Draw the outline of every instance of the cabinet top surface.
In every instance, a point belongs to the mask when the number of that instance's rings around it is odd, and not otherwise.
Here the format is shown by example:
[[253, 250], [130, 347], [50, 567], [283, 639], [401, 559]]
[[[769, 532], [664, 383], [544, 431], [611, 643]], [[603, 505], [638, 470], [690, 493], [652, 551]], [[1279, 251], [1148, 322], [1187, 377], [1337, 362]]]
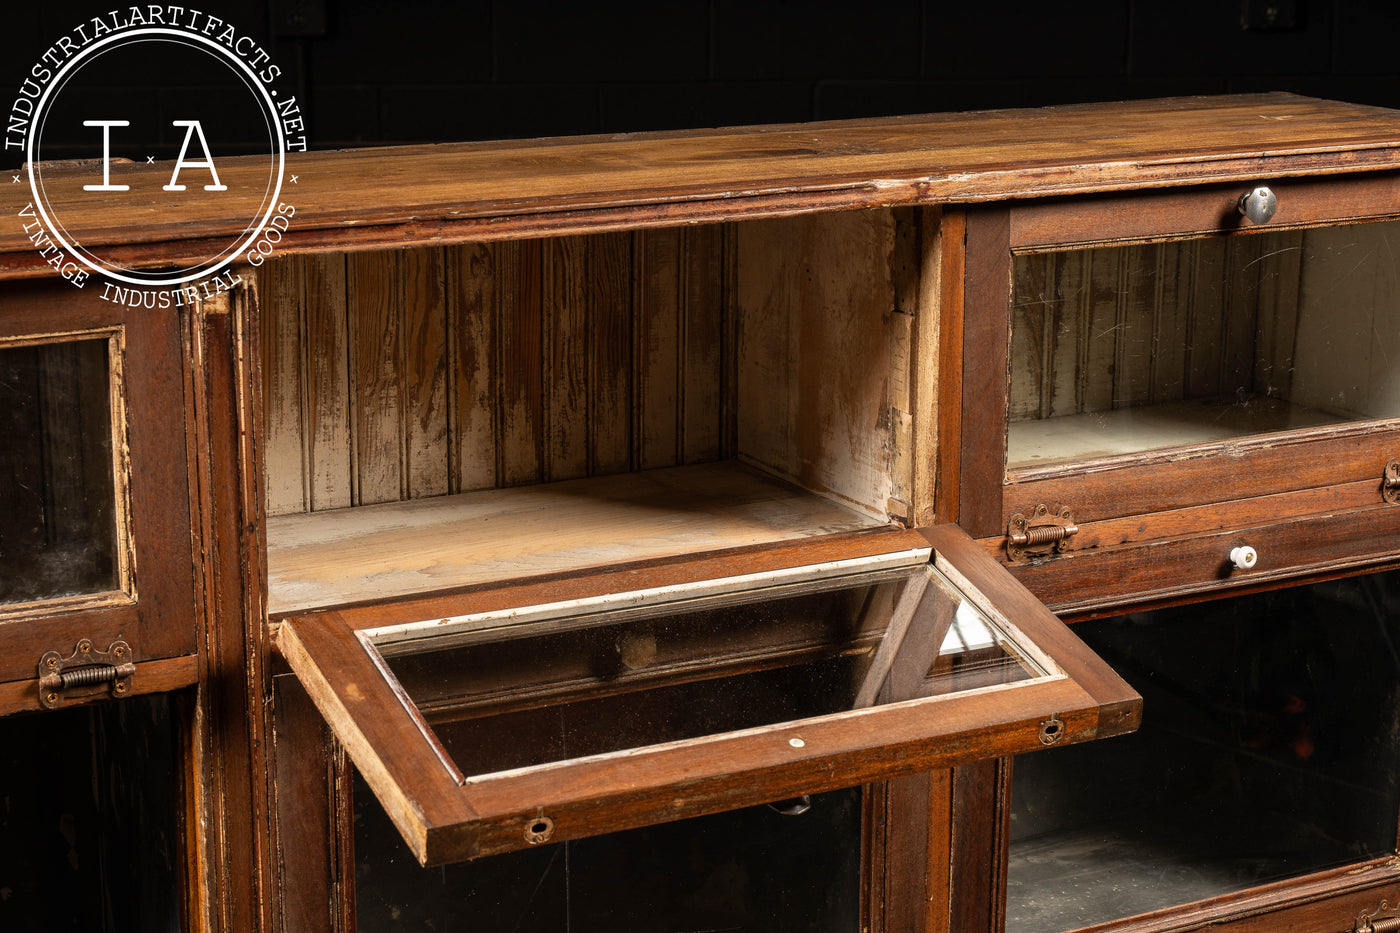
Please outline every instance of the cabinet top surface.
[[[1400, 167], [1400, 112], [1276, 93], [1052, 107], [731, 129], [379, 148], [290, 154], [281, 199], [297, 209], [286, 249], [338, 249], [380, 247], [429, 240], [466, 240], [767, 216], [832, 209], [995, 200], [1292, 175]], [[114, 165], [112, 182], [131, 184], [127, 193], [79, 192], [66, 212], [68, 227], [86, 243], [147, 245], [144, 261], [157, 261], [168, 245], [241, 229], [251, 207], [238, 193], [190, 191], [206, 224], [162, 223], [159, 202], [172, 165]], [[2, 254], [34, 252], [21, 224], [12, 221], [0, 230], [0, 270], [18, 271], [26, 260]], [[28, 184], [5, 184], [2, 209], [15, 218], [30, 200]], [[253, 159], [219, 159], [221, 176], [265, 172]], [[95, 172], [93, 166], [49, 171]]]

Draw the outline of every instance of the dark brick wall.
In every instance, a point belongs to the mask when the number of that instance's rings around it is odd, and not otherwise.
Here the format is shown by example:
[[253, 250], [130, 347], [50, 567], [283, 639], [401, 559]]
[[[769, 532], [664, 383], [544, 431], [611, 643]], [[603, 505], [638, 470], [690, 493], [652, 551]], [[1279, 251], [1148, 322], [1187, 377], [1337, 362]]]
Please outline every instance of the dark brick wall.
[[[935, 0], [707, 0], [616, 0], [564, 3], [553, 0], [328, 0], [325, 35], [276, 38], [279, 5], [308, 0], [217, 0], [198, 5], [264, 40], [285, 72], [283, 84], [304, 103], [314, 148], [386, 143], [624, 131], [1031, 105], [1094, 100], [1279, 89], [1366, 103], [1400, 106], [1400, 3], [1395, 0], [1277, 0], [1298, 8], [1296, 28], [1280, 31], [1243, 31], [1240, 0], [1102, 0], [939, 3]], [[0, 83], [7, 106], [29, 63], [56, 37], [84, 17], [120, 6], [111, 1], [11, 4], [0, 32]], [[111, 100], [154, 94], [135, 74], [130, 85], [111, 88]], [[170, 110], [178, 92], [166, 89], [156, 104]], [[153, 146], [167, 154], [176, 142], [163, 135]]]

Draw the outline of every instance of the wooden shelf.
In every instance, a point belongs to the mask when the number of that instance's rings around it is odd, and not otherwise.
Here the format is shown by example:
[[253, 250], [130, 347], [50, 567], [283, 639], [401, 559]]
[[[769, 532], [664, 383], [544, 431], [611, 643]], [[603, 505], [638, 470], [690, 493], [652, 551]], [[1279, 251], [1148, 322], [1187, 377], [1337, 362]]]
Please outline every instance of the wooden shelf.
[[1007, 469], [1043, 466], [1063, 462], [1157, 450], [1296, 429], [1350, 422], [1352, 418], [1261, 396], [1249, 396], [1243, 399], [1184, 401], [1009, 423]]
[[[1175, 808], [1158, 817], [1123, 821], [1092, 828], [1054, 832], [1012, 844], [1009, 867], [1007, 933], [1071, 930], [1178, 905], [1194, 903], [1358, 860], [1358, 854], [1337, 842], [1333, 852], [1276, 852], [1259, 839], [1258, 824], [1250, 825], [1248, 817]], [[1256, 815], [1275, 828], [1283, 824], [1299, 839], [1308, 839], [1309, 827], [1294, 822], [1285, 814]], [[1201, 830], [1202, 822], [1210, 824], [1210, 832]]]
[[883, 525], [881, 517], [857, 511], [734, 462], [721, 462], [279, 517], [268, 519], [268, 613], [277, 616], [307, 610], [568, 570], [858, 530]]

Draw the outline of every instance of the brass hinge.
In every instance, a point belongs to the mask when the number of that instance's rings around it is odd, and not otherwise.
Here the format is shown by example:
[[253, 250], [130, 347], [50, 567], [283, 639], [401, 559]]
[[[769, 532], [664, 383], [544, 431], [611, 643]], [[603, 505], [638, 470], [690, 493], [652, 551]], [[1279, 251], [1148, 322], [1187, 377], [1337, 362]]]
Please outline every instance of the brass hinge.
[[1018, 513], [1013, 515], [1008, 525], [1006, 549], [1009, 562], [1014, 563], [1061, 552], [1067, 549], [1070, 538], [1077, 533], [1078, 529], [1067, 506], [1051, 506], [1042, 503], [1036, 506], [1029, 515]]
[[1393, 912], [1400, 908], [1392, 907], [1386, 900], [1382, 900], [1374, 911], [1361, 911], [1358, 915], [1353, 928], [1353, 933], [1393, 933], [1400, 930], [1400, 916], [1379, 917], [1382, 913]]
[[1391, 459], [1387, 464], [1384, 471], [1382, 481], [1382, 494], [1384, 501], [1390, 504], [1400, 504], [1400, 459]]
[[47, 708], [54, 709], [76, 700], [87, 699], [109, 691], [115, 697], [130, 695], [135, 668], [130, 647], [123, 641], [113, 642], [106, 652], [96, 651], [90, 639], [82, 639], [70, 656], [64, 658], [56, 651], [45, 652], [38, 664], [40, 703]]

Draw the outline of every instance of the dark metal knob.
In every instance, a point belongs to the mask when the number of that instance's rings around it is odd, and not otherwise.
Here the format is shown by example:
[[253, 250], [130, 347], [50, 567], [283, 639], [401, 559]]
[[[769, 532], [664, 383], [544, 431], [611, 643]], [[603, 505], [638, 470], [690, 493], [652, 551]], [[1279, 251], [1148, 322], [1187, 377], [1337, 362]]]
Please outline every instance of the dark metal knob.
[[769, 807], [779, 814], [787, 816], [799, 816], [811, 810], [811, 796], [805, 794], [801, 796], [769, 803]]
[[1264, 224], [1273, 218], [1277, 209], [1277, 199], [1274, 193], [1267, 187], [1260, 186], [1241, 196], [1238, 207], [1240, 212], [1254, 224]]

